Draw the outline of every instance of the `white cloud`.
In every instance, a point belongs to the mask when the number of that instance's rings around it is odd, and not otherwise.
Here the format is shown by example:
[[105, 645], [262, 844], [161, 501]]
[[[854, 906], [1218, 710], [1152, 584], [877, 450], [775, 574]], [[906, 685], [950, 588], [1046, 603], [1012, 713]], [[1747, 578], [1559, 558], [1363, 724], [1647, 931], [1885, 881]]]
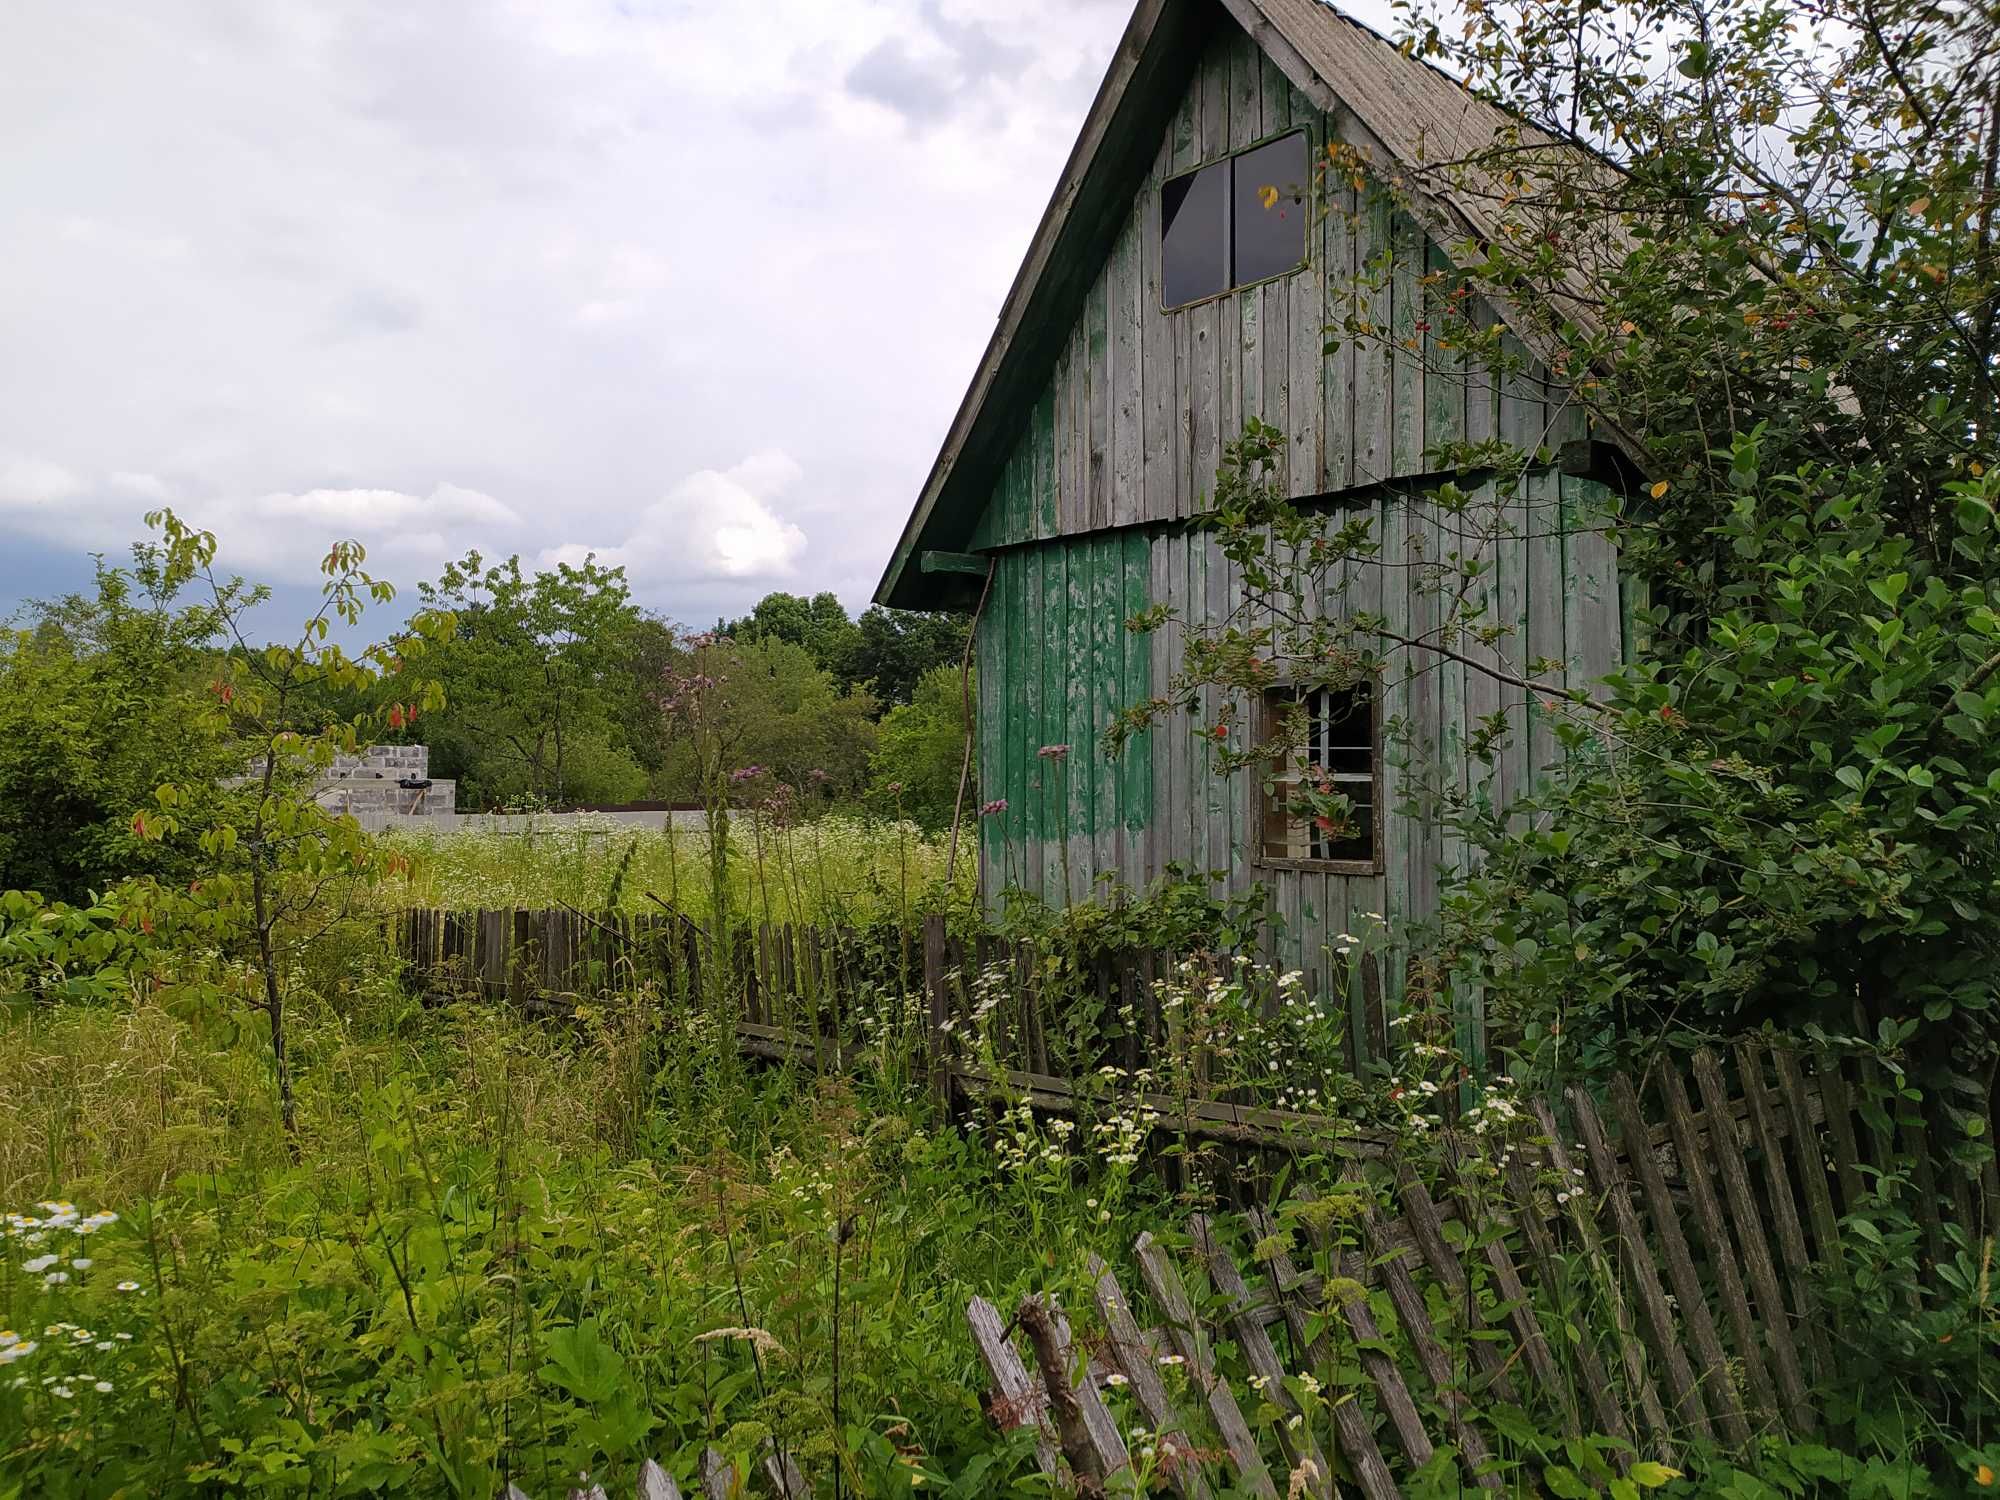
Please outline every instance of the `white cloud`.
[[628, 552], [641, 602], [685, 620], [739, 613], [774, 581], [865, 599], [926, 474], [1131, 6], [1131, 0], [767, 0], [754, 6], [593, 0], [341, 0], [20, 0], [0, 5], [0, 53], [38, 63], [1, 96], [0, 223], [0, 603], [42, 591], [11, 542], [118, 552], [162, 500], [220, 535], [225, 563], [277, 583], [310, 582], [328, 540], [352, 530], [402, 583], [469, 547], [539, 556], [581, 538]]
[[545, 560], [577, 563], [592, 552], [606, 565], [623, 565], [636, 590], [646, 596], [663, 583], [714, 580], [784, 581], [793, 577], [808, 540], [804, 532], [773, 507], [775, 501], [805, 476], [797, 462], [784, 452], [770, 451], [753, 454], [727, 470], [704, 469], [688, 476], [641, 513], [638, 524], [621, 544], [594, 548], [575, 542], [545, 553]]
[[155, 474], [139, 472], [117, 471], [108, 476], [108, 488], [118, 493], [153, 502], [164, 503], [171, 501], [175, 493], [174, 487]]
[[76, 495], [82, 488], [82, 482], [68, 469], [45, 459], [20, 455], [0, 454], [0, 513], [40, 511]]

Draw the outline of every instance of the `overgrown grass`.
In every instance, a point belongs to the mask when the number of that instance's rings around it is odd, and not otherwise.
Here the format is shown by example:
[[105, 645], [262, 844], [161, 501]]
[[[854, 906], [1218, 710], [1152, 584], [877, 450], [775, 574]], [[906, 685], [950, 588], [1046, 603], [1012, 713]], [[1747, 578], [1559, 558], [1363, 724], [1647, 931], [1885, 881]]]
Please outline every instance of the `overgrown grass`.
[[[842, 1465], [846, 1493], [1005, 1493], [1025, 1454], [994, 1436], [975, 1395], [986, 1385], [962, 1318], [974, 1292], [1003, 1304], [1127, 1232], [1109, 1211], [1127, 1180], [1002, 1170], [979, 1135], [938, 1126], [916, 1070], [881, 1067], [848, 1082], [721, 1060], [698, 1011], [656, 994], [606, 998], [570, 1025], [531, 1023], [486, 1005], [426, 1010], [404, 993], [377, 939], [360, 930], [317, 955], [315, 983], [294, 1017], [300, 1132], [287, 1149], [259, 1028], [221, 1015], [176, 1015], [163, 1006], [8, 1008], [0, 1022], [8, 1106], [0, 1115], [0, 1206], [36, 1219], [0, 1270], [0, 1322], [38, 1346], [0, 1374], [0, 1495], [243, 1493], [492, 1495], [511, 1478], [535, 1495], [560, 1494], [581, 1470], [626, 1485], [641, 1457], [656, 1454], [686, 1480], [710, 1443], [746, 1467], [774, 1440], [824, 1483]], [[120, 1215], [79, 1248], [53, 1203]]]
[[[413, 857], [412, 879], [383, 889], [400, 904], [447, 908], [544, 908], [563, 903], [583, 909], [659, 909], [654, 897], [701, 921], [714, 905], [706, 829], [639, 830], [582, 816], [517, 833], [398, 834], [391, 842]], [[926, 834], [914, 823], [840, 814], [788, 825], [751, 810], [738, 815], [731, 829], [727, 887], [733, 913], [768, 921], [864, 921], [970, 902], [976, 864], [976, 831], [961, 839], [953, 890], [946, 892], [947, 838]]]

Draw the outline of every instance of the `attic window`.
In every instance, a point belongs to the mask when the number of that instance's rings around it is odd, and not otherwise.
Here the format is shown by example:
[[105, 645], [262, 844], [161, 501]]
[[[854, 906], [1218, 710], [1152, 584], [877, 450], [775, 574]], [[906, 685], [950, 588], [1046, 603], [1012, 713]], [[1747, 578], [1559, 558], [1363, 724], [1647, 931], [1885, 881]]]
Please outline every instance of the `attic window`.
[[1307, 137], [1302, 131], [1274, 139], [1165, 182], [1162, 187], [1162, 304], [1168, 310], [1294, 270], [1306, 260], [1307, 202]]
[[[1264, 693], [1259, 739], [1269, 745], [1283, 737], [1285, 749], [1274, 755], [1259, 792], [1259, 855], [1263, 863], [1308, 866], [1338, 873], [1377, 874], [1380, 870], [1381, 761], [1372, 682], [1364, 681], [1344, 689], [1279, 687]], [[1328, 797], [1345, 797], [1351, 811], [1344, 818], [1338, 815]]]

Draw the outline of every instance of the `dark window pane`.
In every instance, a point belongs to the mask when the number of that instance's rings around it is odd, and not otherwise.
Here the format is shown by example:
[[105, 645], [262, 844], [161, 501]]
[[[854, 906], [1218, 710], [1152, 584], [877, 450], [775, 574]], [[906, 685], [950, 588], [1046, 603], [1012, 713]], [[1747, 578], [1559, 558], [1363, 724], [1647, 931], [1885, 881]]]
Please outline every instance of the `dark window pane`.
[[1234, 285], [1241, 285], [1285, 272], [1299, 265], [1305, 256], [1308, 203], [1306, 136], [1296, 132], [1239, 155], [1233, 160]]
[[1230, 163], [1220, 162], [1166, 182], [1162, 189], [1163, 261], [1163, 305], [1173, 307], [1219, 293], [1228, 287], [1226, 247], [1226, 195]]

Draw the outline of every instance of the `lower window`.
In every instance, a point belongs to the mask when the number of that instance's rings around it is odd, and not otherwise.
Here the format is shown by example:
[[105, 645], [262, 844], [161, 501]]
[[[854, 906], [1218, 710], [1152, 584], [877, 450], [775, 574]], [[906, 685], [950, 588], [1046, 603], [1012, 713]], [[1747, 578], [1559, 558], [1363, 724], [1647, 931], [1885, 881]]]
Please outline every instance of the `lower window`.
[[1259, 851], [1263, 861], [1321, 866], [1349, 873], [1374, 873], [1379, 870], [1380, 764], [1373, 683], [1365, 681], [1343, 689], [1276, 687], [1263, 695], [1260, 739], [1275, 751], [1260, 794]]

